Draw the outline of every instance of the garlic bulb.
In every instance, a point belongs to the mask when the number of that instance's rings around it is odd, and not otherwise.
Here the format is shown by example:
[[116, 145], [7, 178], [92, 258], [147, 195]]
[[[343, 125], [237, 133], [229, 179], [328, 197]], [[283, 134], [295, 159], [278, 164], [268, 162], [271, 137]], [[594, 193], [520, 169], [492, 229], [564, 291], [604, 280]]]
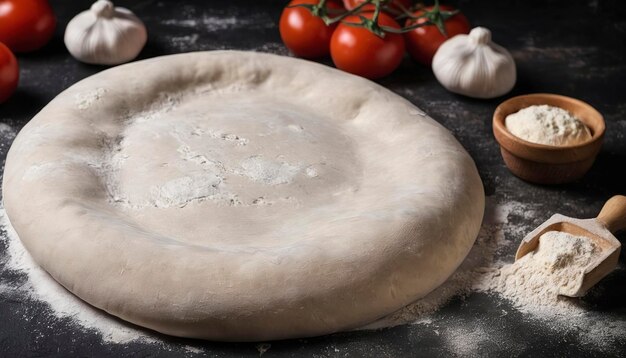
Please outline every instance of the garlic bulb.
[[516, 83], [516, 70], [515, 63], [510, 53], [504, 48], [491, 41], [491, 33], [487, 28], [477, 27], [472, 29], [469, 35], [456, 35], [442, 44], [433, 58], [432, 67], [434, 73], [439, 82], [449, 91], [475, 98], [492, 98], [500, 96], [510, 91]]
[[79, 14], [71, 20], [67, 26], [64, 38], [65, 44], [71, 54], [78, 60], [89, 64], [114, 65], [124, 63], [132, 60], [140, 53], [147, 40], [147, 32], [143, 23], [129, 9], [114, 7], [113, 3], [107, 0], [97, 0], [90, 9]]

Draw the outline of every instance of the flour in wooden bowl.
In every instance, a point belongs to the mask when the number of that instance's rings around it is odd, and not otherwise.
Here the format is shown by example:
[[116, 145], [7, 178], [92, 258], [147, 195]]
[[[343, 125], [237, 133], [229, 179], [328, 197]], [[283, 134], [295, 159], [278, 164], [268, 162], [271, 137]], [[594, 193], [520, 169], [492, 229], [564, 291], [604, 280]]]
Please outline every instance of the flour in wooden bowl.
[[547, 105], [532, 105], [512, 114], [508, 115], [505, 120], [505, 125], [507, 130], [517, 137], [533, 143], [556, 146], [564, 146], [580, 144], [590, 140], [592, 136], [590, 131], [580, 119], [574, 116], [566, 110], [561, 108]]

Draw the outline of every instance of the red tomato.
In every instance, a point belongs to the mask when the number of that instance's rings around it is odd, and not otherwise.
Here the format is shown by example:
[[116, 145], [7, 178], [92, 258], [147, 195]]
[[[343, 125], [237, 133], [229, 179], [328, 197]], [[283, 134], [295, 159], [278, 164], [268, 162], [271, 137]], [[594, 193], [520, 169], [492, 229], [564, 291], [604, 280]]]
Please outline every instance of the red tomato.
[[12, 95], [18, 84], [19, 74], [19, 70], [17, 60], [9, 48], [0, 42], [0, 103], [4, 102]]
[[[337, 28], [331, 40], [331, 56], [336, 67], [342, 70], [371, 79], [381, 78], [393, 72], [401, 63], [405, 50], [404, 38], [401, 34], [386, 33], [383, 39], [367, 29], [360, 27], [351, 26], [345, 23], [360, 23], [359, 17], [353, 15], [346, 18]], [[400, 28], [397, 22], [382, 12], [378, 19], [378, 24], [389, 27]], [[359, 14], [371, 19], [373, 12]]]
[[11, 49], [16, 52], [27, 52], [37, 50], [46, 44], [52, 38], [56, 24], [56, 18], [47, 0], [0, 0], [0, 42], [4, 42]]
[[[434, 55], [441, 44], [449, 38], [459, 34], [468, 34], [470, 30], [470, 25], [466, 17], [463, 14], [459, 13], [444, 21], [444, 26], [448, 37], [444, 36], [435, 25], [429, 25], [417, 28], [409, 32], [405, 33], [408, 51], [414, 60], [426, 65], [430, 65]], [[420, 23], [426, 22], [427, 18], [422, 18], [417, 20], [409, 19], [404, 26], [409, 26]], [[454, 11], [453, 7], [444, 5], [440, 5], [440, 9], [446, 11]], [[421, 10], [414, 12], [414, 16], [420, 16], [425, 13]], [[426, 9], [432, 10], [432, 6]]]
[[[335, 24], [328, 26], [318, 17], [314, 16], [308, 9], [301, 7], [296, 7], [292, 8], [286, 7], [282, 13], [279, 24], [280, 34], [283, 42], [289, 50], [299, 57], [308, 58], [317, 58], [327, 56], [329, 53], [330, 40], [337, 25]], [[288, 5], [306, 4], [317, 5], [319, 0], [293, 0]], [[328, 1], [326, 6], [330, 9], [340, 10], [342, 7], [339, 3], [332, 1]]]
[[[403, 6], [407, 10], [412, 6], [412, 0], [392, 0], [391, 7], [401, 12]], [[358, 6], [360, 4], [364, 2], [364, 0], [343, 0], [343, 3], [346, 9], [351, 10]], [[371, 5], [366, 5], [362, 10], [373, 10], [373, 4]], [[402, 4], [402, 7], [398, 6]]]

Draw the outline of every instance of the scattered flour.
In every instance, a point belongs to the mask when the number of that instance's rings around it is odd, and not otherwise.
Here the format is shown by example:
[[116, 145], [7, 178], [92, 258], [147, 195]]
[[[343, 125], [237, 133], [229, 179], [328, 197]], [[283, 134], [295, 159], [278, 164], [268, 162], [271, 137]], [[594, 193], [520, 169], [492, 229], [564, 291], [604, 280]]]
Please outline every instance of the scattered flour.
[[200, 348], [189, 345], [184, 346], [184, 348], [187, 352], [195, 354], [200, 354], [204, 353], [204, 350]]
[[107, 90], [103, 88], [98, 88], [92, 91], [81, 93], [76, 94], [75, 97], [76, 106], [81, 110], [85, 110], [89, 108], [100, 99], [104, 96]]
[[167, 20], [163, 21], [163, 24], [181, 27], [197, 28], [202, 25], [206, 30], [210, 32], [241, 27], [244, 24], [249, 22], [233, 16], [227, 17], [210, 16], [205, 16], [199, 19], [185, 19], [181, 20], [175, 19]]
[[205, 13], [201, 15], [189, 15], [194, 18], [182, 19], [171, 19], [163, 21], [162, 24], [172, 26], [188, 28], [199, 29], [209, 32], [214, 32], [231, 29], [239, 29], [243, 28], [255, 30], [276, 27], [275, 22], [268, 14], [262, 13], [251, 14], [237, 16], [220, 14], [209, 14]]
[[258, 52], [263, 52], [277, 54], [279, 55], [293, 57], [293, 54], [288, 50], [284, 44], [277, 42], [272, 42], [259, 45], [255, 45], [246, 49], [248, 50]]
[[179, 36], [171, 37], [170, 40], [171, 45], [175, 47], [177, 50], [184, 51], [189, 51], [195, 48], [196, 45], [199, 38], [199, 34], [193, 34], [191, 35]]
[[306, 175], [309, 177], [314, 178], [318, 176], [319, 175], [317, 170], [313, 167], [309, 167], [307, 168], [306, 169]]
[[201, 175], [191, 176], [185, 176], [171, 180], [159, 186], [153, 186], [150, 188], [151, 194], [151, 201], [154, 206], [160, 208], [165, 208], [175, 206], [182, 207], [186, 205], [191, 201], [198, 200], [211, 197], [219, 194], [218, 187], [222, 182], [222, 178], [212, 173], [206, 173]]
[[289, 163], [273, 160], [269, 160], [258, 155], [245, 159], [241, 164], [241, 170], [237, 170], [236, 173], [245, 176], [254, 181], [263, 183], [269, 185], [289, 184], [300, 171], [301, 167], [297, 165], [293, 165]]
[[[13, 140], [17, 134], [17, 131], [12, 127], [6, 123], [0, 121], [0, 153], [6, 154], [9, 148], [10, 144]], [[2, 176], [0, 172], [0, 178]]]
[[446, 344], [453, 351], [463, 357], [476, 356], [476, 352], [480, 350], [481, 346], [490, 340], [490, 336], [485, 331], [482, 327], [470, 326], [453, 327], [441, 332]]
[[13, 139], [16, 135], [16, 131], [9, 125], [5, 123], [1, 122], [0, 123], [0, 136], [9, 140]]
[[256, 344], [257, 351], [259, 352], [259, 356], [261, 356], [265, 353], [271, 348], [271, 344], [267, 343]]
[[[212, 138], [221, 140], [229, 142], [234, 142], [238, 146], [246, 146], [249, 142], [249, 140], [238, 135], [230, 133], [226, 133], [221, 131], [207, 131], [206, 133]], [[192, 134], [197, 135], [201, 135], [203, 130], [196, 129]]]

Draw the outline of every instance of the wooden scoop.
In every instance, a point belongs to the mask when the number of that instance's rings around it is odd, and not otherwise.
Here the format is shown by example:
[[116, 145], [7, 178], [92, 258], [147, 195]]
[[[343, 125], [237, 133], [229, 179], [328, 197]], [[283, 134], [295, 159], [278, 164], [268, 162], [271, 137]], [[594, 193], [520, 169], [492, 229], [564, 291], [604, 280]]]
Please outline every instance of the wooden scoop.
[[537, 248], [540, 236], [549, 231], [558, 231], [589, 238], [601, 252], [585, 269], [583, 278], [574, 290], [560, 291], [559, 294], [571, 297], [582, 297], [586, 291], [598, 282], [615, 268], [617, 264], [621, 247], [620, 242], [614, 237], [613, 233], [626, 228], [626, 196], [618, 195], [613, 197], [606, 202], [597, 218], [587, 219], [577, 219], [564, 216], [557, 213], [525, 237], [522, 241], [516, 253], [516, 260], [533, 251]]

